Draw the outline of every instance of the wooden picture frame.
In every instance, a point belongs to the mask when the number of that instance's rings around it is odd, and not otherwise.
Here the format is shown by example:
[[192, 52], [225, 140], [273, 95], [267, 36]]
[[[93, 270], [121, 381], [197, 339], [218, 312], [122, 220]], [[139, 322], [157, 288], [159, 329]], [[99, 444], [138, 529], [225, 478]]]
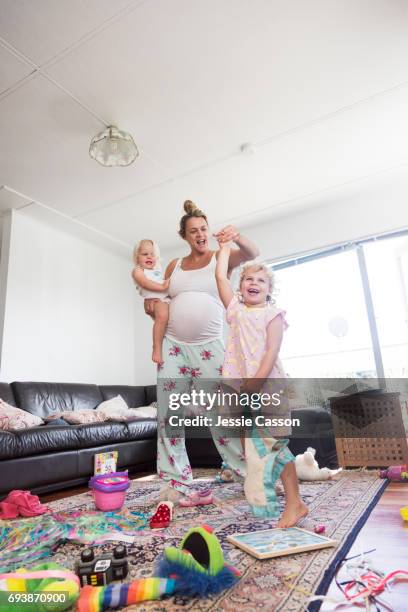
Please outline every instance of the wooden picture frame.
[[317, 550], [329, 547], [333, 547], [337, 546], [338, 542], [325, 536], [296, 527], [292, 527], [284, 529], [278, 528], [242, 533], [238, 533], [227, 536], [227, 541], [240, 548], [258, 559], [264, 559]]

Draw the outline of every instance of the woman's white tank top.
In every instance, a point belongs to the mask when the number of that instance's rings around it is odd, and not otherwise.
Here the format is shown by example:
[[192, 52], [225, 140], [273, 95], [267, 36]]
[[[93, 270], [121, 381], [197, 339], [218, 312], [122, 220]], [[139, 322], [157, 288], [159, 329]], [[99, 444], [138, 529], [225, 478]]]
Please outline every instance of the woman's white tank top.
[[219, 296], [215, 276], [216, 257], [214, 253], [208, 265], [203, 268], [187, 271], [181, 269], [182, 258], [178, 260], [170, 279], [170, 284], [168, 292], [171, 298], [170, 305], [169, 318], [166, 335], [170, 339], [180, 343], [193, 344], [203, 344], [218, 339], [222, 340], [224, 309]]

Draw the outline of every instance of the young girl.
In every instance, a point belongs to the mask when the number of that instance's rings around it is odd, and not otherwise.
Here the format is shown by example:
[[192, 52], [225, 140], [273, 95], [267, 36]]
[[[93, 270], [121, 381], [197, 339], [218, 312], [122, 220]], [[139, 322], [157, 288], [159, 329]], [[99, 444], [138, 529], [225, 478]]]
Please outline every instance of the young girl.
[[[284, 378], [285, 375], [278, 357], [284, 330], [287, 326], [283, 311], [271, 305], [272, 277], [266, 265], [253, 262], [249, 262], [243, 266], [240, 279], [238, 296], [234, 295], [227, 273], [230, 247], [228, 243], [221, 244], [216, 269], [216, 279], [220, 297], [227, 311], [227, 321], [230, 327], [222, 373], [232, 386], [240, 388], [240, 391], [249, 395], [259, 392], [273, 394], [271, 378]], [[245, 458], [247, 469], [244, 487], [246, 497], [255, 515], [263, 517], [278, 517], [279, 511], [275, 490], [276, 481], [280, 476], [285, 491], [286, 501], [285, 509], [278, 523], [278, 527], [291, 527], [309, 511], [300, 497], [294, 461], [294, 457], [287, 447], [288, 439], [271, 437], [271, 433], [281, 436], [288, 434], [288, 430], [281, 428], [259, 429], [253, 426], [250, 436], [245, 438]], [[277, 407], [273, 413], [282, 416], [282, 408]], [[251, 413], [254, 418], [259, 410]], [[267, 430], [269, 437], [264, 437]]]
[[154, 320], [153, 331], [153, 345], [152, 360], [159, 365], [162, 361], [162, 344], [167, 325], [169, 308], [168, 305], [169, 299], [167, 292], [169, 285], [169, 280], [164, 280], [159, 265], [159, 254], [157, 245], [152, 240], [144, 239], [134, 248], [133, 256], [135, 267], [132, 272], [132, 277], [139, 290], [140, 295], [144, 298], [155, 298], [153, 316]]

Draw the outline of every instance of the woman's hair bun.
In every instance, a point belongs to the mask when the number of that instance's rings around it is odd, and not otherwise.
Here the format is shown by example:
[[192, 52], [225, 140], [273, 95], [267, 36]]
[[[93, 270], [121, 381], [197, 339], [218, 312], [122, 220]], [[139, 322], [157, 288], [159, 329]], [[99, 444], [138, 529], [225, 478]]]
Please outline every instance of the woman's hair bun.
[[198, 208], [196, 204], [190, 200], [186, 200], [184, 203], [184, 210], [187, 215], [192, 215]]

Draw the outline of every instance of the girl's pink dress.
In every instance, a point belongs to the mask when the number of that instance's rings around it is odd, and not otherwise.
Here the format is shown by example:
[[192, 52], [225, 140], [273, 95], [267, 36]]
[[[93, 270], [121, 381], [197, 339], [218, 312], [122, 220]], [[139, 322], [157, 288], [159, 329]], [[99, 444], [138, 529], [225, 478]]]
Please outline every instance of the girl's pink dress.
[[[227, 309], [227, 321], [229, 325], [229, 331], [222, 373], [228, 385], [239, 391], [243, 379], [255, 377], [266, 349], [267, 327], [270, 322], [278, 316], [282, 319], [284, 330], [288, 327], [285, 317], [285, 311], [270, 305], [249, 307], [242, 303], [234, 296]], [[283, 419], [290, 419], [290, 411], [285, 390], [286, 386], [285, 381], [286, 375], [279, 357], [268, 376], [269, 381], [266, 381], [262, 388], [261, 392], [271, 396], [276, 393], [280, 393], [281, 403], [277, 406], [271, 401], [270, 405], [264, 404], [261, 411], [268, 417]], [[291, 434], [291, 426], [286, 423], [275, 426], [271, 425], [263, 428], [262, 434], [270, 437], [285, 438]]]
[[[277, 359], [260, 392], [267, 395], [267, 405], [255, 411], [253, 400], [256, 394], [252, 394], [252, 407], [250, 412], [261, 414], [272, 423], [253, 427], [249, 434], [245, 434], [245, 456], [247, 472], [244, 484], [245, 495], [255, 515], [261, 517], [278, 517], [279, 507], [275, 491], [275, 484], [286, 464], [295, 459], [287, 447], [288, 442], [287, 437], [290, 433], [288, 402], [285, 396], [285, 375], [281, 362]], [[284, 311], [273, 306], [247, 307], [234, 296], [227, 310], [227, 321], [229, 325], [229, 332], [223, 368], [223, 377], [227, 386], [239, 390], [244, 379], [255, 377], [266, 350], [267, 330], [269, 323], [277, 317], [281, 318], [285, 330], [287, 326]], [[280, 404], [276, 406], [273, 398], [274, 394], [280, 394]], [[272, 424], [273, 419], [281, 419], [280, 425]]]

